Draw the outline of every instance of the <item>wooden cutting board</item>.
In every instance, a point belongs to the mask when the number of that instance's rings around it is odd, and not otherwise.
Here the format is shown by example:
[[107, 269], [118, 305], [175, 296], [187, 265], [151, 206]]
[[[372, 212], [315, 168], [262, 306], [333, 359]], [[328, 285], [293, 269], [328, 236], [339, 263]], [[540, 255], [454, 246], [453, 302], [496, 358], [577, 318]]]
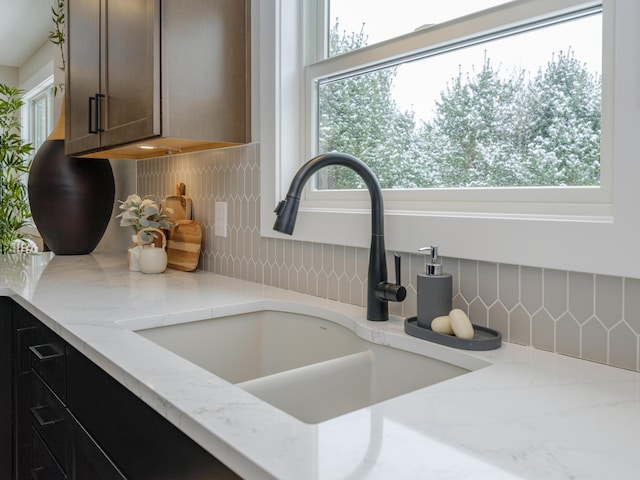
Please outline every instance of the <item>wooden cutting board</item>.
[[176, 191], [175, 195], [167, 196], [165, 199], [165, 206], [172, 209], [174, 212], [172, 216], [176, 221], [185, 219], [189, 220], [192, 219], [192, 202], [191, 197], [185, 196], [186, 188], [184, 183], [178, 183], [176, 186]]
[[201, 225], [196, 221], [185, 219], [177, 220], [177, 225], [170, 230], [167, 246], [168, 267], [183, 271], [191, 271], [195, 270], [198, 264], [202, 238], [202, 232]]

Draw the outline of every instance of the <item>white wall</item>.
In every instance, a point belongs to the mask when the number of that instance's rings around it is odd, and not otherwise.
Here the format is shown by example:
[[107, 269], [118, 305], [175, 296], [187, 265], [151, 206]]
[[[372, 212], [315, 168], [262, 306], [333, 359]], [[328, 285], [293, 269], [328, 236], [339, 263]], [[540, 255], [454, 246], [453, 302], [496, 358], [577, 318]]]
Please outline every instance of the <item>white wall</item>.
[[49, 77], [54, 74], [54, 59], [56, 55], [56, 51], [55, 46], [51, 44], [47, 41], [23, 64], [18, 69], [18, 85], [26, 91], [31, 89], [38, 85]]
[[0, 65], [0, 83], [18, 87], [26, 91], [30, 90], [52, 75], [54, 75], [59, 56], [55, 47], [47, 41], [20, 67], [11, 67]]
[[12, 86], [18, 86], [18, 69], [12, 67], [0, 66], [0, 83], [6, 84]]
[[126, 229], [119, 226], [119, 221], [115, 219], [119, 212], [119, 205], [118, 200], [124, 200], [129, 194], [137, 192], [137, 162], [128, 160], [112, 160], [110, 162], [112, 167], [115, 184], [115, 195], [114, 204], [110, 221], [103, 237], [97, 247], [98, 250], [111, 249], [126, 251], [129, 247], [131, 243], [131, 233], [130, 229]]

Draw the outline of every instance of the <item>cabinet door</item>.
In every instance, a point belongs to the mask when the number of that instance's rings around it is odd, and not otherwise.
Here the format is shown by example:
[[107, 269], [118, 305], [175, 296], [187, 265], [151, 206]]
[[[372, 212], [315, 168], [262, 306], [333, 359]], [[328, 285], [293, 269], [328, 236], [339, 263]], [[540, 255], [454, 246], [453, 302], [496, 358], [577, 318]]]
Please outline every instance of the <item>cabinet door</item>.
[[68, 345], [67, 354], [68, 393], [68, 408], [91, 436], [108, 454], [126, 477], [132, 480], [162, 480], [239, 479], [237, 475], [147, 405], [74, 348]]
[[32, 430], [30, 437], [31, 441], [31, 464], [28, 477], [22, 475], [19, 477], [31, 480], [66, 480], [66, 476], [44, 442], [36, 431]]
[[9, 453], [13, 451], [12, 442], [13, 436], [12, 432], [13, 418], [13, 399], [12, 376], [13, 369], [12, 330], [11, 299], [5, 297], [0, 297], [0, 452], [5, 452], [5, 454], [0, 456], [0, 478], [11, 478], [12, 474], [12, 457]]
[[109, 147], [161, 135], [160, 109], [160, 15], [159, 0], [68, 0], [68, 17], [66, 95], [66, 154], [73, 154]]
[[33, 374], [31, 370], [31, 354], [29, 347], [37, 343], [36, 338], [39, 329], [37, 320], [29, 313], [14, 302], [12, 308], [12, 314], [14, 327], [13, 338], [14, 360], [14, 388], [13, 392], [14, 432], [14, 446], [13, 450], [14, 462], [14, 478], [22, 480], [32, 478], [31, 472], [32, 468], [31, 462], [32, 458], [31, 452], [32, 444], [31, 414], [29, 409], [31, 405], [31, 382]]
[[31, 396], [29, 409], [31, 413], [31, 424], [60, 466], [63, 471], [67, 471], [69, 454], [68, 450], [69, 440], [68, 428], [69, 430], [70, 417], [64, 405], [37, 375], [31, 375]]
[[249, 97], [249, 32], [247, 28], [250, 14], [250, 6], [246, 0], [180, 0], [162, 0], [162, 67], [162, 88], [163, 136], [172, 137], [216, 140], [241, 143], [248, 141]]
[[160, 83], [159, 79], [160, 37], [160, 15], [159, 0], [108, 0], [105, 19], [106, 32], [104, 36], [103, 55], [105, 59], [102, 72], [103, 118], [102, 147], [114, 146], [155, 136], [161, 134], [160, 115]]
[[67, 154], [99, 148], [100, 144], [100, 136], [97, 132], [96, 117], [98, 110], [97, 100], [102, 100], [99, 96], [101, 92], [100, 78], [101, 60], [100, 43], [101, 31], [101, 0], [67, 0], [67, 16], [66, 20], [67, 30], [66, 45], [67, 49], [65, 93], [66, 108], [65, 117], [66, 138], [65, 147]]

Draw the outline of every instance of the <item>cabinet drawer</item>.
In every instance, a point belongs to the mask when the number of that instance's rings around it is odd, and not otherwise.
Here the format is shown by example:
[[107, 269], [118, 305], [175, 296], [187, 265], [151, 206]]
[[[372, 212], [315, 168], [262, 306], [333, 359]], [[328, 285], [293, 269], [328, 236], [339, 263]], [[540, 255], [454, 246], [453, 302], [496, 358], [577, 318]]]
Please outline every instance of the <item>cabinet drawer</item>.
[[34, 480], [65, 480], [67, 477], [55, 460], [51, 453], [34, 428], [32, 431], [31, 449], [32, 461], [30, 472], [30, 478]]
[[12, 312], [15, 319], [16, 341], [17, 369], [18, 373], [25, 373], [31, 369], [31, 362], [30, 353], [28, 347], [36, 343], [35, 340], [36, 333], [40, 327], [38, 327], [38, 321], [29, 313], [16, 305], [15, 304]]
[[28, 373], [31, 369], [31, 353], [29, 349], [30, 346], [34, 345], [35, 340], [36, 327], [26, 327], [17, 329], [16, 334], [17, 369], [18, 374]]
[[42, 381], [37, 375], [31, 375], [31, 403], [30, 410], [32, 419], [31, 421], [33, 428], [37, 431], [64, 471], [67, 471], [68, 459], [69, 416], [65, 407], [60, 401]]
[[[0, 297], [0, 452], [12, 452], [13, 432], [12, 433], [13, 418], [13, 400], [15, 394], [12, 387], [12, 378], [13, 366], [15, 362], [12, 348], [13, 334], [13, 325], [11, 311], [11, 299], [4, 297]], [[11, 478], [12, 472], [12, 459], [9, 454], [0, 455], [0, 478]]]
[[68, 399], [67, 406], [74, 416], [98, 444], [107, 452], [127, 478], [134, 480], [171, 480], [236, 479], [240, 478], [223, 464], [128, 390], [73, 347], [67, 346]]
[[65, 342], [57, 335], [46, 327], [42, 326], [36, 332], [34, 338], [34, 344], [29, 346], [32, 369], [40, 375], [40, 376], [60, 399], [66, 402], [66, 365]]
[[73, 418], [70, 423], [73, 438], [71, 459], [72, 457], [71, 476], [76, 479], [109, 480], [124, 480], [125, 478], [102, 450], [92, 439], [84, 429]]

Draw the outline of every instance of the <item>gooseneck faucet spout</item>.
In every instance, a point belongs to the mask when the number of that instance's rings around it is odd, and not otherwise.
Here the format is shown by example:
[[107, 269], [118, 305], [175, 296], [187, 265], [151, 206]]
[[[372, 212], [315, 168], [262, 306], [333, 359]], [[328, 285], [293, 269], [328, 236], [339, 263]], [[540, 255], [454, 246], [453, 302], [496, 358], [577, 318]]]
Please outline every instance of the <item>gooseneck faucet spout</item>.
[[406, 289], [400, 283], [400, 275], [399, 256], [396, 256], [396, 283], [387, 282], [386, 258], [384, 240], [384, 213], [382, 191], [381, 187], [375, 175], [365, 163], [355, 157], [340, 153], [331, 153], [315, 157], [302, 166], [295, 175], [290, 185], [286, 198], [279, 202], [275, 210], [277, 217], [273, 229], [277, 231], [291, 235], [294, 229], [301, 196], [303, 188], [309, 178], [319, 170], [327, 166], [338, 165], [350, 168], [358, 174], [364, 181], [369, 191], [371, 203], [371, 223], [372, 227], [368, 274], [367, 297], [367, 319], [374, 321], [388, 321], [388, 301], [402, 302], [406, 296]]

